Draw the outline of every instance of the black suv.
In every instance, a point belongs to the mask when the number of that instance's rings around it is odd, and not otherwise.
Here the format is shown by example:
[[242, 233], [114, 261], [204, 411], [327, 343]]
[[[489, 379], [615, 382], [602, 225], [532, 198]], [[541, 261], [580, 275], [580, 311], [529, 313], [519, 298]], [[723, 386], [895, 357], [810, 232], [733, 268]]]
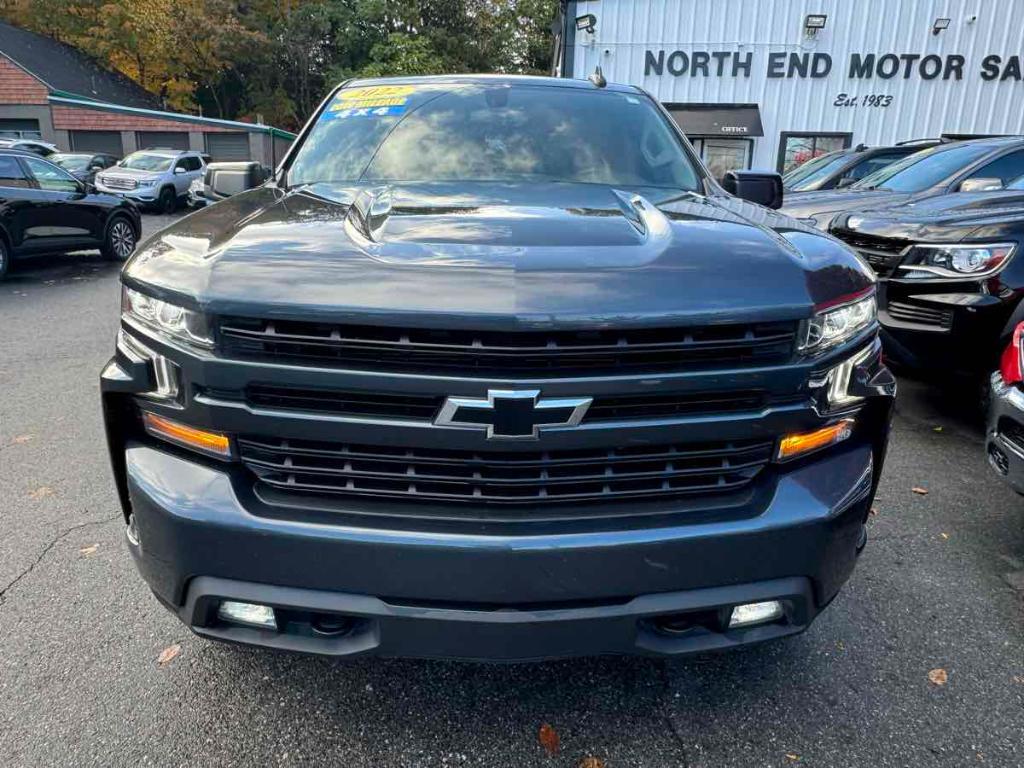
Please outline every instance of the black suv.
[[1017, 252], [1024, 241], [1024, 177], [999, 190], [941, 195], [902, 205], [841, 214], [835, 218], [829, 231], [858, 251], [879, 276], [879, 316], [888, 359], [904, 366], [939, 373], [987, 376], [996, 366], [1018, 323], [1024, 320], [1024, 262]]
[[[115, 356], [101, 373], [105, 420], [130, 551], [156, 597], [202, 637], [341, 656], [368, 654], [509, 660], [605, 653], [676, 654], [756, 642], [798, 633], [830, 602], [850, 574], [866, 539], [864, 526], [885, 454], [895, 382], [880, 360], [873, 275], [851, 251], [831, 237], [726, 192], [709, 176], [666, 111], [638, 88], [548, 78], [452, 76], [347, 82], [330, 95], [298, 138], [273, 181], [186, 217], [144, 243], [123, 271], [122, 315]], [[739, 195], [778, 205], [782, 179], [776, 174], [733, 173], [725, 184]]]
[[0, 281], [4, 278], [13, 260], [98, 248], [107, 259], [125, 260], [133, 253], [141, 231], [141, 216], [133, 205], [117, 197], [99, 193], [89, 184], [75, 177], [59, 166], [33, 154], [21, 151], [0, 149]]

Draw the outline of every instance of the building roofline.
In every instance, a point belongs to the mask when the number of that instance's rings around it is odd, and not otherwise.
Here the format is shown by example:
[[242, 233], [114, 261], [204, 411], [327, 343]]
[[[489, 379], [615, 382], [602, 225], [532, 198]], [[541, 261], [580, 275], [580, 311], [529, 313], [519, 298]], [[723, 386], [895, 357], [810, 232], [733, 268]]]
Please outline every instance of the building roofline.
[[52, 92], [54, 90], [50, 84], [38, 75], [27, 68], [9, 54], [3, 51], [0, 51], [0, 56], [2, 56], [24, 72]]
[[276, 138], [291, 140], [295, 138], [294, 134], [272, 126], [193, 115], [126, 106], [94, 100], [90, 98], [58, 91], [52, 91], [48, 99], [52, 104], [126, 114], [150, 118], [215, 126], [247, 131], [270, 134]]

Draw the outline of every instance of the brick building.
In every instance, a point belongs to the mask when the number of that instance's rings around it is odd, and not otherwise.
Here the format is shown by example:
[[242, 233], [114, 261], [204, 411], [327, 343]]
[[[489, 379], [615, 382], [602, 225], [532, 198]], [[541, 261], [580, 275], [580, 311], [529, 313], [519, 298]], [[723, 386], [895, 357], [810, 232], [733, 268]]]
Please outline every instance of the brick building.
[[123, 75], [104, 68], [75, 48], [13, 26], [0, 23], [0, 137], [43, 138], [64, 150], [105, 152], [120, 156], [149, 147], [192, 149], [208, 153], [216, 160], [253, 159], [274, 166], [295, 136], [273, 127], [163, 111], [158, 98]]

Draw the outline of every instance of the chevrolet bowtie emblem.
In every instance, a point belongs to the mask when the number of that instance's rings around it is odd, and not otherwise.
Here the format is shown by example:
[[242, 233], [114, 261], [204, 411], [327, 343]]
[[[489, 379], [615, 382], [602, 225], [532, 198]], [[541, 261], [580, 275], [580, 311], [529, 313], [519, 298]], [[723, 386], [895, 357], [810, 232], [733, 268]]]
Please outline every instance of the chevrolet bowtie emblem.
[[435, 425], [480, 430], [486, 430], [488, 439], [527, 440], [538, 438], [540, 429], [546, 427], [565, 427], [578, 425], [592, 402], [591, 397], [567, 398], [540, 398], [540, 390], [488, 390], [486, 398], [448, 397], [434, 421]]

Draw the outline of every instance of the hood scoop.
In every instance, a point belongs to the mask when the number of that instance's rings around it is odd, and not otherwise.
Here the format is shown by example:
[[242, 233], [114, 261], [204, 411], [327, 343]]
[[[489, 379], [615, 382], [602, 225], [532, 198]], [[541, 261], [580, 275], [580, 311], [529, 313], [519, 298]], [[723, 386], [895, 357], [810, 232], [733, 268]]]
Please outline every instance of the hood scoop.
[[378, 187], [370, 189], [366, 189], [359, 192], [350, 206], [345, 221], [346, 229], [351, 237], [358, 242], [363, 241], [364, 244], [378, 244], [392, 210], [392, 197], [390, 187]]
[[641, 195], [607, 188], [595, 200], [593, 190], [588, 191], [591, 199], [575, 201], [570, 194], [563, 201], [540, 204], [512, 199], [475, 199], [470, 195], [446, 201], [413, 195], [405, 190], [382, 186], [358, 192], [344, 217], [345, 233], [366, 255], [384, 263], [426, 266], [451, 266], [508, 269], [533, 269], [634, 268], [654, 261], [673, 243], [672, 221], [652, 203]]

